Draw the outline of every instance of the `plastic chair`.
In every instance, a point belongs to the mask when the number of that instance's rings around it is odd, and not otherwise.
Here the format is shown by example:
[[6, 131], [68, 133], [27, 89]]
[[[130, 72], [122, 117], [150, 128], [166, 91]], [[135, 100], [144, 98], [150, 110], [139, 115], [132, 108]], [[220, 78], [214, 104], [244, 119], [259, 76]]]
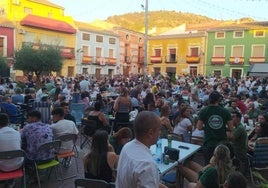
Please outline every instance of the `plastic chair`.
[[19, 178], [23, 178], [23, 187], [26, 188], [26, 181], [25, 170], [24, 166], [25, 152], [22, 150], [15, 150], [11, 151], [6, 151], [0, 152], [0, 160], [6, 160], [15, 158], [19, 157], [23, 157], [23, 162], [22, 166], [18, 169], [13, 171], [8, 172], [4, 172], [0, 171], [0, 181], [14, 179]]
[[98, 128], [97, 123], [97, 122], [93, 120], [83, 119], [82, 123], [81, 138], [80, 144], [80, 148], [83, 149], [84, 146], [91, 143], [92, 139], [92, 137]]
[[256, 171], [260, 173], [268, 172], [268, 137], [257, 138], [256, 144], [254, 148], [254, 155], [249, 157], [250, 166], [249, 167], [252, 184], [255, 185], [259, 186], [260, 184], [260, 182], [255, 182], [254, 179], [254, 172], [252, 171]]
[[79, 178], [81, 179], [77, 179], [74, 181], [75, 187], [76, 188], [80, 187], [89, 188], [109, 188], [111, 187], [110, 184], [103, 180], [95, 179]]
[[77, 173], [76, 173], [73, 175], [66, 177], [63, 178], [63, 180], [71, 178], [76, 177], [79, 172], [77, 160], [78, 156], [78, 151], [76, 145], [76, 141], [78, 137], [78, 135], [74, 134], [65, 134], [58, 137], [57, 140], [59, 140], [63, 143], [64, 142], [72, 142], [72, 150], [62, 153], [58, 153], [57, 156], [58, 159], [62, 159], [63, 162], [62, 163], [65, 167], [69, 167], [69, 165], [71, 162], [72, 157], [76, 158], [75, 159]]
[[[59, 140], [54, 140], [56, 141], [49, 142], [41, 145], [38, 149], [38, 153], [44, 153], [51, 152], [53, 149], [55, 152], [55, 159], [53, 159], [50, 161], [45, 163], [39, 164], [38, 163], [37, 158], [34, 162], [34, 164], [36, 172], [38, 184], [38, 187], [41, 188], [41, 185], [39, 171], [43, 170], [47, 170], [49, 169], [51, 173], [51, 170], [59, 166], [60, 168], [60, 163], [57, 159], [56, 161], [56, 154], [59, 150], [61, 145], [61, 141]], [[61, 175], [61, 168], [60, 170], [60, 177], [63, 177]], [[57, 176], [57, 171], [56, 174]], [[59, 179], [62, 180], [61, 178]], [[50, 173], [49, 174], [50, 176]]]
[[70, 109], [71, 115], [75, 117], [77, 127], [78, 126], [80, 126], [82, 122], [83, 116], [84, 118], [85, 108], [85, 104], [81, 103], [71, 103], [70, 105]]

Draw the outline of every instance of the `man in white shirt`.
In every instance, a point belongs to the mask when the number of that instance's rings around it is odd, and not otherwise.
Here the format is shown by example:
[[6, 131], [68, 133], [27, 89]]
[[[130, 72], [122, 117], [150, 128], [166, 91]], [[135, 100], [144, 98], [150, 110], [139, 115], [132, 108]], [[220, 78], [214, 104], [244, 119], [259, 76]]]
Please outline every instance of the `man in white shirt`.
[[[0, 113], [0, 151], [20, 150], [21, 148], [21, 137], [19, 132], [10, 127], [8, 127], [9, 119], [8, 120], [8, 115], [4, 113]], [[18, 169], [22, 164], [23, 158], [14, 158], [16, 159], [4, 160], [0, 161], [0, 171], [12, 171]]]
[[[53, 137], [56, 139], [60, 136], [64, 135], [65, 134], [78, 134], [78, 130], [76, 127], [74, 122], [69, 120], [64, 119], [64, 112], [63, 108], [60, 107], [53, 109], [52, 113], [53, 119], [52, 117], [53, 123], [52, 125], [51, 125], [53, 133]], [[72, 140], [67, 142], [63, 142], [61, 145], [60, 153], [68, 152], [68, 151], [72, 150], [73, 146]]]
[[161, 125], [160, 118], [156, 116], [153, 112], [145, 111], [141, 111], [137, 116], [134, 122], [135, 139], [126, 144], [121, 151], [118, 165], [117, 170], [116, 187], [119, 188], [157, 188], [155, 187], [166, 188], [163, 184], [159, 183], [159, 176], [157, 167], [156, 163], [153, 158], [150, 150], [150, 146], [156, 143], [161, 133]]
[[87, 80], [86, 80], [84, 76], [81, 76], [81, 79], [80, 84], [79, 82], [81, 92], [87, 91], [88, 92], [89, 92], [89, 88], [90, 82]]

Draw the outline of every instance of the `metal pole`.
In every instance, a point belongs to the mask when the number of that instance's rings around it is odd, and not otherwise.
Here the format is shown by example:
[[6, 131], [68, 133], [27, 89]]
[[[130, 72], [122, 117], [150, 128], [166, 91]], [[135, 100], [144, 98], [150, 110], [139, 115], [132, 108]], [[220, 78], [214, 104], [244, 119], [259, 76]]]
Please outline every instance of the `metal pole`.
[[145, 34], [144, 45], [145, 43], [144, 50], [144, 80], [146, 80], [147, 74], [147, 68], [148, 64], [147, 66], [148, 52], [148, 0], [144, 0], [146, 1], [145, 4]]

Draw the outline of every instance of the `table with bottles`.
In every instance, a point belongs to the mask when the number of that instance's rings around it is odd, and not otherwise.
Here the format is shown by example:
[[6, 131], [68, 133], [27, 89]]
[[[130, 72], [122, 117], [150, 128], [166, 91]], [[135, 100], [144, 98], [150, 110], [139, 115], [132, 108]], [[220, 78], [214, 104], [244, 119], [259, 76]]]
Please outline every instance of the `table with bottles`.
[[[172, 140], [171, 143], [171, 148], [174, 148], [180, 150], [179, 155], [178, 161], [170, 161], [169, 164], [165, 164], [162, 160], [159, 162], [157, 162], [156, 161], [160, 176], [164, 175], [166, 173], [178, 165], [178, 163], [182, 163], [185, 160], [190, 157], [200, 149], [201, 147], [200, 145], [190, 144], [192, 143], [187, 143], [179, 141]], [[163, 153], [165, 146], [168, 146], [168, 140], [166, 139], [160, 139], [161, 143], [161, 150]], [[156, 149], [157, 144], [155, 144], [150, 147], [152, 154], [152, 155], [156, 155], [157, 151], [157, 147]]]

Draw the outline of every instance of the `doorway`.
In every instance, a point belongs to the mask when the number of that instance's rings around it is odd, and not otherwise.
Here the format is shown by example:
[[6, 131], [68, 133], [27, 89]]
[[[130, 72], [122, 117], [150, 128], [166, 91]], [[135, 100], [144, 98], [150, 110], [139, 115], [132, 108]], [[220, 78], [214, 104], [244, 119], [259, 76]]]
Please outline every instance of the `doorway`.
[[190, 66], [190, 68], [189, 72], [191, 76], [197, 76], [197, 71], [198, 73], [197, 68], [197, 66]]
[[232, 69], [231, 71], [231, 75], [232, 77], [238, 79], [236, 80], [241, 79], [242, 71], [241, 69]]
[[95, 76], [97, 80], [100, 80], [101, 76], [101, 69], [100, 68], [96, 68], [95, 71]]

